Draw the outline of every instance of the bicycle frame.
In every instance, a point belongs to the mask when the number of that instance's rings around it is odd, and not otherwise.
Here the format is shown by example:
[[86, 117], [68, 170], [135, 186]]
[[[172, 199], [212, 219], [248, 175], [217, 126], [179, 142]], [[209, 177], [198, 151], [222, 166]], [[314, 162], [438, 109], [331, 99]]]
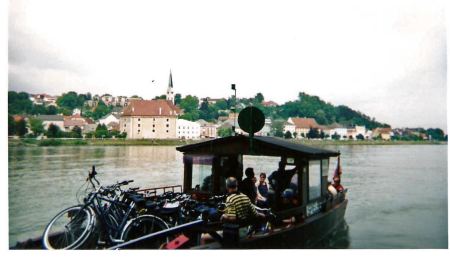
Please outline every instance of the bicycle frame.
[[[102, 226], [102, 230], [106, 235], [109, 242], [107, 243], [121, 243], [120, 236], [122, 231], [127, 223], [128, 219], [132, 213], [135, 207], [135, 203], [126, 204], [118, 200], [119, 196], [114, 197], [114, 199], [109, 198], [105, 197], [99, 195], [102, 188], [101, 185], [96, 191], [92, 193], [90, 197], [85, 201], [83, 208], [89, 207], [93, 209]], [[102, 201], [106, 202], [110, 204], [106, 210], [102, 205]], [[109, 215], [112, 215], [115, 220], [112, 220]], [[114, 226], [113, 222], [117, 222], [117, 226]], [[117, 213], [120, 211], [121, 213]]]

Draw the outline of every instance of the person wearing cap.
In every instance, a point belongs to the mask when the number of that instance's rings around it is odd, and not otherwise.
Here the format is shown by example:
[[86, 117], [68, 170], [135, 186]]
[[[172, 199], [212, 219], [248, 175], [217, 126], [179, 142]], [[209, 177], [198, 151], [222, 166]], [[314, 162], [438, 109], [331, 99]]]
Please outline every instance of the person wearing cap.
[[224, 213], [221, 217], [221, 221], [225, 223], [227, 222], [236, 223], [240, 224], [248, 222], [255, 221], [259, 218], [264, 218], [264, 215], [257, 212], [254, 206], [248, 197], [238, 191], [238, 183], [237, 179], [233, 177], [226, 178], [226, 186], [228, 194], [229, 194], [226, 200], [226, 207]]

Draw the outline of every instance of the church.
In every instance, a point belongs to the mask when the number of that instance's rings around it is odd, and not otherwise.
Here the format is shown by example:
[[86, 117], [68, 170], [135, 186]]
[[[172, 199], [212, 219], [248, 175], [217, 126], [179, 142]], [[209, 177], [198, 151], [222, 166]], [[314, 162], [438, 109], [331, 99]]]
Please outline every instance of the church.
[[171, 70], [170, 72], [169, 81], [165, 99], [149, 100], [133, 100], [124, 108], [123, 113], [120, 119], [120, 132], [127, 132], [127, 139], [164, 139], [177, 138], [176, 129], [178, 115], [180, 115], [181, 111], [174, 103], [174, 97], [172, 75]]

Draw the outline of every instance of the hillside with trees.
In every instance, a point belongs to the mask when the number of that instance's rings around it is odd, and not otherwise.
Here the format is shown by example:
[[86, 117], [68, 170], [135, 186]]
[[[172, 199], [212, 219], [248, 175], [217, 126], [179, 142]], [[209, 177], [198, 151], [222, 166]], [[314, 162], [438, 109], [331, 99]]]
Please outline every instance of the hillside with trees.
[[[283, 104], [273, 107], [268, 107], [263, 105], [264, 97], [261, 93], [256, 94], [254, 98], [242, 98], [237, 100], [238, 107], [238, 111], [240, 110], [239, 106], [243, 107], [245, 106], [252, 105], [261, 109], [267, 118], [271, 118], [274, 120], [286, 120], [290, 117], [303, 117], [314, 118], [320, 125], [329, 125], [334, 123], [338, 123], [344, 126], [359, 125], [364, 125], [366, 128], [371, 129], [378, 127], [390, 127], [390, 125], [376, 121], [375, 118], [370, 117], [358, 111], [354, 110], [347, 106], [343, 105], [335, 106], [322, 100], [318, 97], [309, 95], [303, 92], [300, 92], [296, 101], [289, 101]], [[231, 97], [229, 101], [233, 101]]]

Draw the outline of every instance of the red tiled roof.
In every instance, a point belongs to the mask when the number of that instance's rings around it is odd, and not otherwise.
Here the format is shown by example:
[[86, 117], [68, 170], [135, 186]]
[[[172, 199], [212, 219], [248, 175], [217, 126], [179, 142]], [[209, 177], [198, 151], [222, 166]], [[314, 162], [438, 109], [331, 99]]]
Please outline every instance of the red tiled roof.
[[319, 126], [314, 118], [292, 118], [292, 120], [296, 128], [319, 128]]
[[85, 121], [81, 120], [65, 120], [64, 122], [64, 126], [67, 127], [76, 126], [81, 127], [85, 125], [86, 123]]
[[261, 104], [263, 104], [263, 106], [278, 106], [278, 104], [276, 102], [272, 101], [265, 101]]
[[25, 117], [20, 115], [13, 115], [13, 118], [15, 122], [17, 122], [25, 119]]
[[170, 101], [159, 99], [157, 100], [135, 100], [131, 101], [129, 105], [124, 108], [122, 116], [177, 116], [182, 111]]
[[84, 119], [80, 114], [76, 114], [74, 115], [64, 116], [64, 119], [67, 120], [80, 119]]
[[393, 130], [390, 128], [378, 128], [374, 129], [375, 134], [376, 133], [383, 134], [388, 134]]
[[88, 118], [85, 118], [85, 122], [88, 124], [95, 124], [95, 123], [92, 119]]

